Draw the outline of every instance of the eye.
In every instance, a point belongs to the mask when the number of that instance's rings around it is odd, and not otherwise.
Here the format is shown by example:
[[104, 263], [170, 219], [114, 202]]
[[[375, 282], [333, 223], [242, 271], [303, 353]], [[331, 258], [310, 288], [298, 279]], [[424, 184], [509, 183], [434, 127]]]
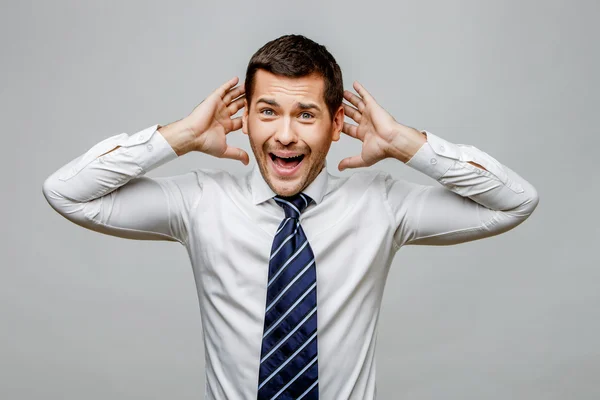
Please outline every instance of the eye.
[[313, 115], [307, 112], [304, 112], [300, 115], [307, 115], [310, 117], [308, 118], [302, 118], [305, 119], [309, 119], [313, 117]]
[[264, 115], [270, 116], [274, 114], [264, 114], [265, 111], [272, 112], [273, 112], [273, 110], [268, 108], [266, 108], [261, 110], [260, 109], [260, 113]]

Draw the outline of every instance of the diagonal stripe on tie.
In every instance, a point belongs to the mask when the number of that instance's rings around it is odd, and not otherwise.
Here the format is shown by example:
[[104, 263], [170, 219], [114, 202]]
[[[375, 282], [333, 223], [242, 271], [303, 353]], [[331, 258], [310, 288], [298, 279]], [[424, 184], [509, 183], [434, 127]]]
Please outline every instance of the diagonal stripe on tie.
[[[293, 259], [299, 255], [301, 251], [305, 249], [308, 244], [308, 241], [305, 241], [300, 247], [299, 249], [298, 249], [288, 256], [286, 260], [281, 266], [274, 274], [269, 280], [268, 285], [270, 286], [273, 282], [281, 273]], [[281, 257], [282, 260], [285, 257]]]
[[[308, 241], [304, 241], [300, 248], [290, 255], [284, 263], [275, 271], [274, 271], [267, 284], [269, 289], [273, 288], [268, 294], [269, 301], [273, 298], [271, 297], [279, 292], [275, 289], [281, 285], [275, 282], [280, 278], [285, 279], [285, 276], [295, 275], [298, 271], [299, 266], [304, 266], [314, 259], [311, 249], [308, 246]], [[276, 287], [272, 285], [276, 283]]]
[[314, 257], [300, 272], [296, 273], [290, 283], [287, 284], [277, 296], [273, 299], [271, 301], [268, 305], [266, 311], [267, 312], [279, 301], [298, 280], [305, 276], [305, 274], [314, 263]]
[[308, 196], [302, 193], [292, 197], [274, 197], [275, 202], [283, 208], [285, 216], [275, 234], [270, 255], [265, 310], [265, 316], [262, 341], [257, 399], [318, 399], [318, 353], [316, 261], [308, 240], [299, 222], [300, 215], [313, 200]]

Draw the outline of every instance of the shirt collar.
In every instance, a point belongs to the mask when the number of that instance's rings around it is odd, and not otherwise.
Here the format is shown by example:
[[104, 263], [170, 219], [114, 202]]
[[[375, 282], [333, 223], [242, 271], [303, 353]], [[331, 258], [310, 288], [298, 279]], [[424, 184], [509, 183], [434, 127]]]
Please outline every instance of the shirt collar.
[[[251, 172], [250, 189], [252, 192], [253, 204], [257, 205], [272, 198], [276, 195], [264, 179], [257, 164], [254, 164], [253, 169]], [[309, 196], [314, 200], [315, 204], [319, 204], [326, 192], [328, 180], [327, 161], [325, 159], [323, 168], [318, 175], [302, 192]]]

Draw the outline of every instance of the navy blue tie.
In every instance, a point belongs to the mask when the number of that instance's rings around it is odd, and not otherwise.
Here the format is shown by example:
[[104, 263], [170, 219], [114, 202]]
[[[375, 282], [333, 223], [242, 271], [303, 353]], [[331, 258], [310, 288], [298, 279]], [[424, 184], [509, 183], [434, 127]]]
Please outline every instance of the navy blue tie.
[[302, 193], [289, 197], [274, 196], [274, 200], [285, 210], [285, 217], [279, 226], [272, 245], [269, 268], [265, 317], [262, 342], [257, 400], [285, 399], [318, 399], [317, 326], [317, 290], [315, 257], [299, 221], [300, 215], [313, 199]]

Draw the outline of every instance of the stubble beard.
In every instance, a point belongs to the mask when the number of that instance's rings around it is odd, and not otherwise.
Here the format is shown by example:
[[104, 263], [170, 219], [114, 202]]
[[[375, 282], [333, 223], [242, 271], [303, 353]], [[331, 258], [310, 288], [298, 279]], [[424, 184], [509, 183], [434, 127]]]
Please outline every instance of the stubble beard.
[[[323, 170], [326, 154], [318, 153], [311, 153], [309, 158], [313, 159], [305, 177], [300, 179], [300, 182], [292, 188], [286, 186], [286, 190], [281, 191], [273, 185], [266, 157], [269, 157], [268, 152], [263, 149], [258, 151], [250, 135], [248, 135], [251, 147], [257, 161], [262, 177], [269, 186], [277, 195], [287, 197], [295, 195], [305, 189], [319, 174]], [[306, 155], [302, 162], [306, 162]], [[306, 169], [306, 166], [301, 167]]]

